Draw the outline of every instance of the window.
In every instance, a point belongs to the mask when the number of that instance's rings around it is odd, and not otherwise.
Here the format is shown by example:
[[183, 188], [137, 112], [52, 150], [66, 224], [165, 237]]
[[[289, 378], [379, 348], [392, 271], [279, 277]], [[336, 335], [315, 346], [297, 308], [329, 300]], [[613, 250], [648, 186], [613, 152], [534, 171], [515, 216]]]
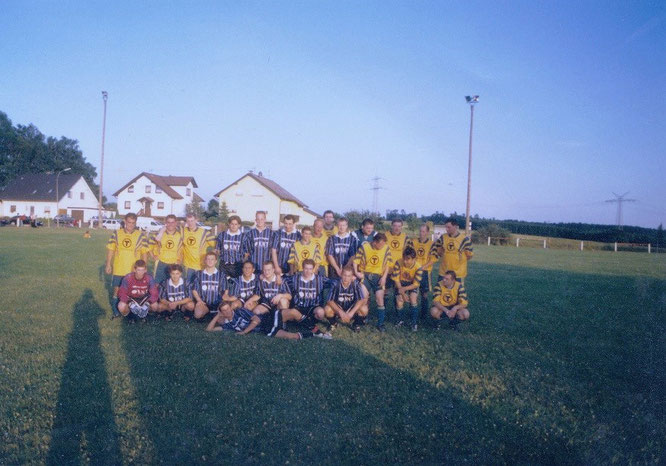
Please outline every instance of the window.
[[130, 209], [131, 206], [131, 202], [129, 201], [125, 201], [124, 206], [125, 209]]
[[146, 185], [145, 188], [145, 193], [151, 193], [151, 187], [150, 185]]
[[50, 215], [51, 211], [50, 207], [45, 207], [44, 210], [44, 214], [46, 215]]
[[159, 202], [157, 203], [157, 207], [159, 210], [163, 210], [164, 208], [164, 202]]
[[67, 196], [70, 200], [72, 197], [72, 192], [70, 191], [68, 191]]
[[11, 205], [10, 207], [10, 211], [11, 213], [15, 213], [16, 211], [16, 205]]
[[133, 193], [134, 191], [134, 185], [130, 185], [128, 188], [128, 193]]
[[155, 193], [162, 193], [162, 189], [158, 186], [156, 186]]
[[84, 200], [85, 196], [85, 194], [86, 193], [82, 192], [80, 194], [80, 199], [83, 200]]
[[186, 195], [189, 196], [191, 195], [191, 190], [190, 188], [186, 188]]

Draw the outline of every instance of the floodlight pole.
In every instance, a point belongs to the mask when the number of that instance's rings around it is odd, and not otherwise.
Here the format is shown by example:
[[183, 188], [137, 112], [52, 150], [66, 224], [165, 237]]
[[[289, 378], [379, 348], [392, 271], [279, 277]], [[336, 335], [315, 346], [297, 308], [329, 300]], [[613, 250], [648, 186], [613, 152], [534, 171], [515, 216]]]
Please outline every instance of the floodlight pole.
[[467, 198], [466, 207], [466, 236], [470, 236], [471, 232], [470, 211], [471, 178], [472, 160], [472, 151], [473, 129], [473, 123], [474, 107], [478, 100], [479, 95], [470, 97], [470, 96], [465, 97], [467, 102], [470, 106], [470, 126], [469, 145], [468, 168]]
[[59, 227], [59, 218], [57, 217], [59, 214], [59, 177], [61, 173], [72, 170], [71, 169], [71, 167], [69, 167], [59, 171], [56, 176], [56, 226]]
[[106, 91], [102, 91], [103, 100], [104, 104], [103, 117], [103, 126], [102, 137], [101, 154], [100, 177], [99, 191], [98, 212], [98, 226], [101, 230], [102, 226], [103, 195], [103, 182], [104, 160], [105, 133], [106, 114], [108, 94]]

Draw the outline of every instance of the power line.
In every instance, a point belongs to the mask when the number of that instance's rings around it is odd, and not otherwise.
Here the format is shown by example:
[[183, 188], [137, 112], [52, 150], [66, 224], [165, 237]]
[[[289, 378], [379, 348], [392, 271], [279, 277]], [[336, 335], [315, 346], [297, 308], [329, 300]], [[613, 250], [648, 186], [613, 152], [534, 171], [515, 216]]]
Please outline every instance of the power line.
[[607, 203], [617, 203], [617, 207], [616, 222], [618, 229], [622, 229], [622, 213], [623, 213], [622, 209], [623, 203], [628, 202], [636, 202], [636, 199], [626, 199], [625, 196], [630, 192], [625, 192], [624, 194], [620, 195], [613, 192], [613, 195], [617, 198], [604, 201]]
[[373, 186], [374, 187], [370, 188], [373, 192], [373, 196], [372, 211], [377, 214], [379, 214], [378, 205], [378, 194], [379, 190], [384, 189], [386, 189], [379, 185], [379, 181], [384, 179], [383, 178], [376, 176], [370, 179], [373, 181]]

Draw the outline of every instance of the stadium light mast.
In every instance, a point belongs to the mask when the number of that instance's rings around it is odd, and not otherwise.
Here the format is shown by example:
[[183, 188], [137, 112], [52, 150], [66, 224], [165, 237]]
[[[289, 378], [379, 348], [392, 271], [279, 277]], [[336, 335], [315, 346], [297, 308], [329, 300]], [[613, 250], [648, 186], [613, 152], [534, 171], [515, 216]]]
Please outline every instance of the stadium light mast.
[[102, 91], [103, 103], [104, 103], [102, 137], [101, 154], [100, 177], [99, 191], [98, 210], [98, 226], [101, 230], [102, 226], [103, 195], [103, 182], [104, 160], [105, 133], [106, 115], [108, 94], [106, 91]]
[[66, 172], [71, 170], [71, 167], [69, 167], [59, 171], [56, 176], [56, 225], [59, 226], [59, 220], [57, 216], [59, 215], [59, 177], [61, 173]]
[[472, 158], [473, 123], [474, 107], [476, 103], [478, 103], [479, 96], [477, 95], [465, 97], [466, 101], [470, 106], [470, 126], [469, 145], [468, 168], [467, 198], [466, 207], [466, 235], [470, 236], [471, 232], [470, 211], [471, 176]]

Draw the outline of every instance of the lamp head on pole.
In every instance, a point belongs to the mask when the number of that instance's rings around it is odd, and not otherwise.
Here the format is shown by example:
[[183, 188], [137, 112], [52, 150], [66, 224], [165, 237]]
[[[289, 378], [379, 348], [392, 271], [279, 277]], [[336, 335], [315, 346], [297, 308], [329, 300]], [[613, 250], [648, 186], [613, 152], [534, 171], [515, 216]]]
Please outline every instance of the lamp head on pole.
[[479, 97], [479, 95], [475, 95], [473, 96], [465, 96], [466, 102], [471, 105], [478, 103]]
[[106, 101], [108, 97], [108, 95], [107, 91], [102, 91], [103, 100]]

